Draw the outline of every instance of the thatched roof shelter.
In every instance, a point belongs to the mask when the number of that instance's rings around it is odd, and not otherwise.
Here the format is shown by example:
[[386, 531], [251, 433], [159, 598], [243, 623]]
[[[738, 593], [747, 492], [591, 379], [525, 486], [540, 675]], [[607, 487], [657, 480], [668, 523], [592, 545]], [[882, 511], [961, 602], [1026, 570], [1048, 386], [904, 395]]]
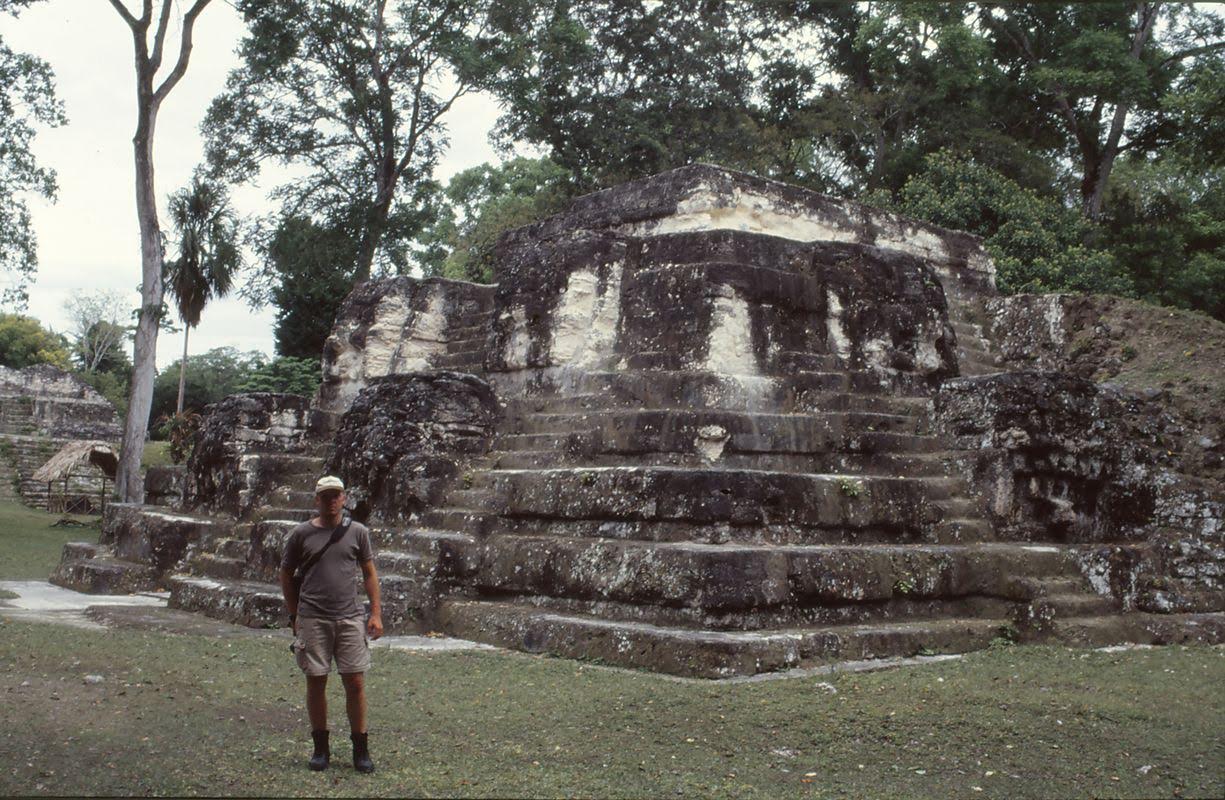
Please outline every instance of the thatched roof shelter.
[[114, 480], [117, 470], [118, 456], [114, 447], [106, 442], [83, 440], [68, 443], [33, 474], [33, 480], [49, 483], [66, 478], [72, 474], [74, 469], [87, 464], [98, 467], [108, 479]]

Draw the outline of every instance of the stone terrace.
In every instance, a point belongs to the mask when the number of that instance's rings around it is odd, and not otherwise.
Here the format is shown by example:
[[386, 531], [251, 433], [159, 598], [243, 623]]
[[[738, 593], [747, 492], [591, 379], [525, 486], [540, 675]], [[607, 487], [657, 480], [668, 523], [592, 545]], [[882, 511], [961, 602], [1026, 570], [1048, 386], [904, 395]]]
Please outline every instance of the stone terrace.
[[[1009, 416], [1042, 386], [1044, 409], [1065, 396], [1095, 402], [1097, 388], [1024, 377], [1001, 390], [1000, 362], [991, 345], [994, 270], [976, 238], [773, 182], [697, 165], [580, 198], [564, 213], [503, 236], [496, 256], [497, 286], [399, 278], [360, 284], [346, 302], [324, 354], [324, 384], [313, 401], [269, 395], [231, 398], [215, 410], [192, 461], [186, 512], [127, 506], [109, 513], [100, 551], [73, 545], [55, 579], [103, 592], [166, 584], [176, 605], [254, 626], [283, 624], [275, 573], [284, 534], [309, 512], [311, 482], [324, 470], [339, 472], [351, 488], [355, 512], [375, 530], [387, 625], [393, 630], [433, 630], [522, 649], [693, 676], [749, 674], [837, 660], [972, 650], [1003, 636], [1095, 643], [1221, 640], [1225, 594], [1210, 569], [1181, 583], [1176, 604], [1150, 603], [1123, 587], [1166, 574], [1147, 537], [1152, 526], [1170, 527], [1160, 498], [1130, 517], [1098, 514], [1101, 487], [1136, 464], [1139, 451], [1088, 459], [1098, 417]], [[1219, 567], [1219, 486], [1198, 486], [1196, 511], [1181, 522]], [[1011, 431], [1051, 445], [1037, 459]]]

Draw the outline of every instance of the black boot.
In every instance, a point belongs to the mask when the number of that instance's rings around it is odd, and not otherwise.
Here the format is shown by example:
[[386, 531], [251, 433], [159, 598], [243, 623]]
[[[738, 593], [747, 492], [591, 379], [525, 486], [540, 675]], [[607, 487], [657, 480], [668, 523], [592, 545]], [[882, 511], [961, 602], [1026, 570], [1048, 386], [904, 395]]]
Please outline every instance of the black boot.
[[353, 746], [353, 761], [354, 769], [360, 773], [374, 773], [375, 767], [370, 757], [368, 747], [368, 733], [351, 733], [351, 738]]
[[309, 768], [313, 771], [321, 771], [326, 770], [329, 765], [330, 754], [329, 741], [329, 730], [312, 730], [312, 737], [314, 741], [314, 752], [309, 762]]

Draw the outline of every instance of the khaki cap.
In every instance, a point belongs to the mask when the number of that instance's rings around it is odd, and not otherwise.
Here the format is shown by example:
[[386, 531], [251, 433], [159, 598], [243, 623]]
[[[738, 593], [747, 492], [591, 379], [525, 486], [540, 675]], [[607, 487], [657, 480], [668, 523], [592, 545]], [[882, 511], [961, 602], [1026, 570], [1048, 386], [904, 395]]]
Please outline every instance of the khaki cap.
[[318, 480], [315, 486], [315, 494], [317, 495], [326, 491], [345, 491], [344, 483], [338, 477], [328, 475], [323, 477]]

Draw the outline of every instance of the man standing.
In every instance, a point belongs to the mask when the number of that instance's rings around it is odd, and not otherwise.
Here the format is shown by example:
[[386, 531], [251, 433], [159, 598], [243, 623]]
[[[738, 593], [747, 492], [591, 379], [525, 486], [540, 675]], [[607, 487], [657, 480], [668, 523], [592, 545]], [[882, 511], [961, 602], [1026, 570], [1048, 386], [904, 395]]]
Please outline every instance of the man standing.
[[[364, 676], [370, 665], [368, 639], [378, 639], [382, 634], [380, 593], [369, 530], [360, 523], [341, 518], [346, 498], [341, 479], [325, 475], [315, 486], [315, 504], [318, 514], [308, 522], [298, 525], [286, 540], [279, 579], [295, 637], [293, 650], [307, 682], [307, 705], [315, 751], [309, 763], [310, 770], [326, 770], [330, 757], [327, 721], [326, 685], [334, 659], [346, 693], [346, 709], [351, 729], [354, 769], [367, 774], [375, 770], [368, 750]], [[359, 566], [371, 607], [368, 621], [357, 599], [356, 583]]]

